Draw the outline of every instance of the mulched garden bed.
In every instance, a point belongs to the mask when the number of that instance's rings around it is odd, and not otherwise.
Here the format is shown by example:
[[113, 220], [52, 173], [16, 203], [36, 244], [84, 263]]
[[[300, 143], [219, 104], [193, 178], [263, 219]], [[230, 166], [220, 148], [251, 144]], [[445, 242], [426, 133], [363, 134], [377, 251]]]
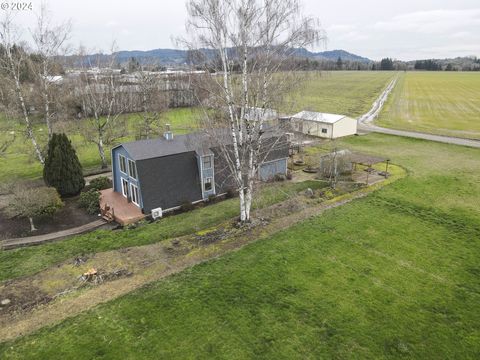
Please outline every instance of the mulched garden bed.
[[65, 206], [61, 209], [51, 218], [40, 218], [34, 219], [35, 226], [38, 230], [34, 232], [30, 232], [30, 225], [28, 219], [20, 218], [16, 218], [10, 219], [0, 210], [0, 240], [5, 239], [32, 236], [56, 232], [84, 225], [93, 221], [98, 220], [98, 215], [88, 215], [85, 210], [77, 207], [78, 197], [73, 197], [71, 198], [63, 199]]

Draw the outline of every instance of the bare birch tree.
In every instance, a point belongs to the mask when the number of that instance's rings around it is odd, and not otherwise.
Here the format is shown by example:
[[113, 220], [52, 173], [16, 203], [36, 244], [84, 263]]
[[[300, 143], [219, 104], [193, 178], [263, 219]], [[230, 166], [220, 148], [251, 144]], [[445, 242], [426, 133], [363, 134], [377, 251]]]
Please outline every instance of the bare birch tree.
[[36, 27], [31, 33], [33, 41], [35, 54], [38, 58], [38, 61], [33, 63], [33, 69], [39, 86], [39, 90], [42, 100], [44, 120], [48, 130], [49, 140], [53, 134], [52, 117], [55, 115], [52, 112], [52, 92], [51, 85], [53, 76], [58, 67], [56, 60], [61, 53], [71, 31], [71, 25], [70, 21], [57, 25], [53, 25], [49, 10], [45, 2], [42, 2], [39, 13], [36, 18]]
[[[264, 138], [266, 113], [272, 108], [278, 108], [284, 94], [298, 80], [295, 69], [286, 67], [288, 61], [301, 48], [314, 44], [323, 38], [316, 19], [302, 16], [298, 0], [190, 0], [187, 4], [188, 15], [187, 30], [194, 37], [184, 42], [189, 49], [197, 54], [204, 52], [205, 69], [216, 71], [216, 75], [206, 75], [209, 95], [208, 106], [226, 112], [222, 126], [229, 128], [229, 147], [225, 146], [223, 154], [234, 178], [240, 201], [240, 222], [249, 221], [255, 181], [259, 167], [264, 159], [262, 152]], [[206, 122], [214, 122], [210, 118], [209, 112], [205, 111]]]
[[139, 107], [142, 124], [139, 128], [139, 137], [142, 138], [148, 139], [157, 133], [160, 127], [160, 118], [162, 113], [166, 111], [168, 105], [166, 92], [160, 90], [160, 81], [158, 73], [146, 70], [142, 66], [141, 69], [135, 73], [138, 86]]
[[74, 89], [82, 110], [82, 114], [85, 118], [84, 130], [84, 134], [87, 140], [96, 144], [98, 149], [102, 168], [107, 168], [107, 161], [105, 151], [105, 145], [107, 145], [116, 138], [123, 136], [125, 132], [125, 125], [120, 127], [118, 132], [116, 126], [121, 114], [123, 114], [127, 105], [119, 98], [120, 87], [118, 74], [115, 70], [116, 65], [115, 50], [115, 44], [113, 44], [110, 55], [97, 55], [92, 63], [91, 58], [81, 48], [78, 60], [82, 68], [82, 72], [78, 79], [78, 83]]
[[1, 64], [0, 65], [6, 75], [6, 79], [14, 92], [18, 105], [21, 114], [26, 128], [26, 134], [32, 143], [37, 159], [44, 165], [44, 157], [42, 153], [33, 129], [32, 122], [30, 118], [29, 109], [27, 105], [23, 87], [21, 81], [21, 71], [27, 67], [28, 55], [25, 50], [21, 45], [21, 33], [17, 26], [13, 23], [13, 17], [11, 13], [6, 11], [0, 25], [0, 42], [2, 53], [0, 57]]

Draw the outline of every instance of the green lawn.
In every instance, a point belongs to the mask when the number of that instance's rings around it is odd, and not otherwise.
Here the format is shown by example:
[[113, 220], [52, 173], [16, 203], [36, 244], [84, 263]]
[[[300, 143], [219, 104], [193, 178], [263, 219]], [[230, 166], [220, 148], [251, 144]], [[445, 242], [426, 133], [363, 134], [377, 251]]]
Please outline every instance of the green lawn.
[[371, 108], [372, 104], [396, 73], [392, 72], [352, 71], [333, 71], [335, 72], [308, 73], [304, 80], [296, 91], [291, 96], [286, 99], [284, 111], [287, 113], [297, 112], [303, 110], [307, 110], [330, 113], [335, 113], [347, 115], [355, 118], [365, 113]]
[[408, 72], [401, 75], [397, 84], [387, 104], [378, 121], [379, 125], [387, 127], [461, 137], [480, 139], [480, 73], [468, 72]]
[[384, 155], [407, 168], [409, 176], [371, 195], [299, 224], [266, 240], [255, 243], [219, 259], [195, 267], [32, 335], [0, 346], [1, 359], [118, 359], [224, 359], [248, 359], [257, 358], [280, 359], [388, 359], [392, 358], [439, 359], [478, 359], [480, 355], [480, 207], [480, 150], [390, 136], [373, 134], [366, 136], [348, 138], [343, 144], [362, 151]]
[[[10, 132], [15, 131], [15, 141], [8, 148], [4, 154], [0, 154], [0, 181], [10, 181], [17, 178], [28, 179], [33, 179], [41, 177], [42, 172], [42, 168], [39, 162], [35, 159], [32, 145], [30, 141], [26, 139], [23, 133], [24, 126], [13, 120], [7, 121], [3, 116], [0, 120], [0, 146], [14, 136]], [[73, 143], [84, 169], [98, 168], [100, 165], [100, 158], [96, 144], [86, 142], [84, 138], [75, 127], [75, 123], [71, 123], [61, 126], [57, 126], [59, 131], [66, 131]], [[200, 110], [188, 108], [179, 108], [177, 109], [172, 109], [162, 115], [162, 123], [170, 123], [174, 132], [178, 134], [183, 133], [190, 132], [192, 128], [196, 127], [196, 117], [200, 114]], [[128, 114], [124, 116], [127, 122], [128, 130], [127, 136], [117, 140], [114, 144], [134, 140], [136, 124], [142, 121], [139, 114]], [[41, 145], [46, 147], [47, 141], [47, 135], [45, 126], [39, 124], [35, 126], [35, 132]], [[110, 157], [110, 148], [114, 145], [110, 145], [106, 147], [107, 158]]]
[[[0, 282], [6, 280], [32, 274], [69, 258], [86, 254], [128, 247], [150, 244], [175, 237], [193, 233], [200, 230], [209, 228], [238, 215], [239, 209], [238, 199], [234, 198], [188, 212], [164, 218], [152, 224], [140, 226], [135, 229], [113, 231], [109, 230], [99, 230], [78, 236], [59, 242], [30, 247], [19, 248], [15, 250], [0, 251]], [[259, 191], [259, 195], [253, 205], [254, 209], [262, 208], [283, 201], [307, 188], [318, 189], [326, 186], [325, 182], [315, 181], [307, 181], [299, 183], [276, 183], [265, 186]]]

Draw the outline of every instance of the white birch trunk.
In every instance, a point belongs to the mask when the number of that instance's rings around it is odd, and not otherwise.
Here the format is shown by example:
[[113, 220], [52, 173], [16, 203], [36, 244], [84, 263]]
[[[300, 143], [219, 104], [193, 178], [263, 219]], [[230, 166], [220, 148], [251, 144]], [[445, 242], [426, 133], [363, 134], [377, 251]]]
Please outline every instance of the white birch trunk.
[[[208, 77], [204, 83], [214, 105], [206, 105], [223, 112], [227, 110], [227, 126], [230, 137], [228, 144], [224, 143], [222, 148], [229, 170], [239, 194], [240, 208], [240, 218], [242, 222], [250, 220], [252, 204], [254, 197], [254, 186], [258, 168], [267, 157], [262, 152], [262, 139], [265, 111], [269, 107], [278, 103], [284, 91], [278, 79], [282, 71], [279, 67], [289, 56], [291, 49], [301, 48], [313, 43], [317, 38], [318, 32], [314, 19], [301, 16], [297, 0], [243, 0], [239, 1], [219, 0], [188, 0], [187, 7], [190, 17], [186, 27], [195, 40], [189, 48], [202, 49], [215, 49], [219, 56], [206, 67], [207, 74], [212, 67], [223, 76]], [[219, 126], [217, 120], [209, 118], [208, 112], [205, 111], [206, 120], [210, 122], [209, 130]], [[261, 113], [257, 118], [255, 113], [260, 109]]]
[[107, 168], [107, 163], [104, 149], [103, 136], [103, 135], [101, 131], [99, 131], [99, 137], [97, 145], [98, 147], [99, 153], [101, 160], [101, 168], [103, 169]]
[[49, 140], [50, 140], [53, 134], [53, 128], [50, 120], [50, 112], [48, 91], [47, 70], [47, 64], [45, 59], [43, 62], [43, 90], [44, 110], [45, 114], [44, 115], [44, 119], [47, 127]]
[[30, 231], [32, 232], [37, 231], [37, 230], [34, 225], [33, 218], [31, 217], [29, 217], [30, 226], [31, 230]]
[[27, 136], [31, 141], [33, 145], [36, 155], [41, 164], [43, 165], [45, 161], [40, 149], [39, 145], [34, 134], [32, 126], [21, 90], [21, 89], [18, 77], [17, 77], [15, 73], [14, 77], [17, 96], [20, 103], [27, 131]]

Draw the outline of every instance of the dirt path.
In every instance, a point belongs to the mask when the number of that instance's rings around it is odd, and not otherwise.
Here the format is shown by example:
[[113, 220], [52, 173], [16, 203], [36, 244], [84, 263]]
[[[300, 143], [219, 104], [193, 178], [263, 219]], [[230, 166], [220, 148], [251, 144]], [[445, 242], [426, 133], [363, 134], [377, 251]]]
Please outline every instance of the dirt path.
[[[123, 249], [94, 254], [90, 258], [73, 259], [29, 277], [8, 281], [0, 286], [1, 299], [8, 297], [12, 302], [12, 307], [0, 310], [0, 342], [10, 340], [33, 332], [45, 326], [49, 326], [133, 291], [151, 282], [156, 281], [194, 265], [220, 256], [228, 252], [237, 250], [248, 244], [268, 237], [312, 216], [316, 216], [329, 209], [343, 205], [353, 200], [361, 198], [396, 179], [391, 178], [387, 181], [329, 200], [321, 202], [317, 199], [310, 199], [300, 194], [284, 202], [256, 212], [255, 217], [258, 221], [251, 226], [239, 228], [233, 226], [232, 221], [226, 222], [210, 230], [150, 245]], [[92, 285], [78, 280], [79, 275], [91, 268], [95, 268], [107, 280], [97, 285]], [[19, 298], [24, 297], [27, 291], [30, 297], [30, 302], [17, 303]]]
[[63, 239], [70, 236], [79, 234], [94, 230], [106, 224], [106, 221], [100, 219], [78, 227], [72, 228], [57, 232], [40, 235], [21, 238], [15, 238], [3, 240], [0, 241], [0, 248], [3, 249], [12, 249], [12, 248], [30, 245], [37, 245], [49, 241]]
[[366, 126], [373, 125], [373, 122], [378, 116], [383, 107], [384, 104], [388, 98], [389, 95], [394, 88], [399, 77], [395, 77], [389, 84], [385, 90], [381, 94], [374, 102], [371, 109], [365, 114], [359, 117], [358, 120], [359, 125]]
[[480, 140], [468, 139], [448, 136], [438, 135], [412, 131], [391, 129], [378, 126], [374, 124], [374, 121], [378, 116], [389, 95], [395, 86], [398, 78], [394, 78], [389, 84], [376, 101], [374, 102], [370, 111], [358, 118], [358, 127], [361, 131], [381, 133], [391, 135], [407, 137], [427, 140], [470, 147], [480, 148]]

